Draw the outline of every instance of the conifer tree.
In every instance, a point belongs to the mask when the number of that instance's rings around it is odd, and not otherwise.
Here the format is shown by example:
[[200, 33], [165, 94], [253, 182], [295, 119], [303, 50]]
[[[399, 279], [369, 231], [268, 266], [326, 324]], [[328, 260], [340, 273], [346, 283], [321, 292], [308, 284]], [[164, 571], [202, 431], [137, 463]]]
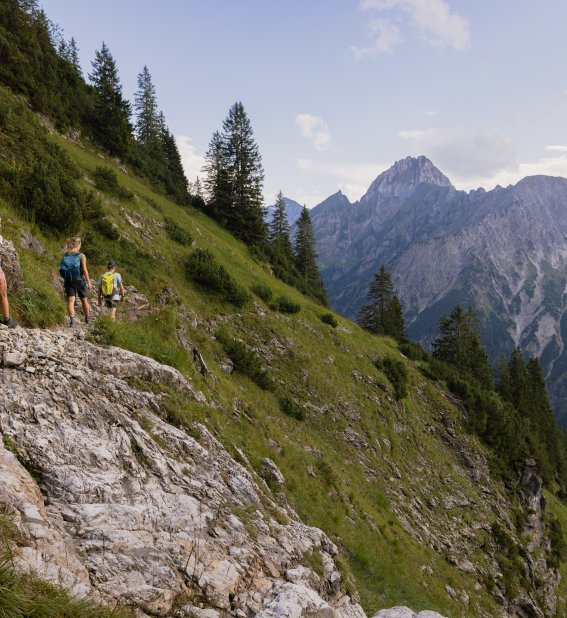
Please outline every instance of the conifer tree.
[[281, 190], [277, 195], [273, 216], [269, 224], [269, 228], [268, 241], [273, 253], [281, 256], [286, 260], [292, 262], [293, 258], [293, 250], [290, 238], [290, 228], [285, 207], [285, 200]]
[[218, 220], [222, 225], [226, 225], [226, 220], [224, 214], [226, 204], [230, 199], [230, 181], [228, 167], [224, 159], [223, 139], [220, 131], [215, 131], [212, 137], [207, 151], [205, 155], [205, 164], [203, 168], [205, 174], [204, 187], [207, 200], [206, 205], [206, 212]]
[[308, 209], [304, 206], [297, 222], [297, 230], [295, 238], [294, 252], [295, 256], [295, 263], [303, 289], [307, 294], [315, 298], [325, 305], [327, 304], [327, 293], [319, 272], [316, 260], [315, 241], [312, 228], [312, 224]]
[[131, 109], [130, 103], [122, 97], [122, 87], [119, 80], [116, 65], [108, 47], [103, 41], [101, 49], [95, 52], [95, 59], [92, 63], [93, 70], [89, 77], [93, 85], [95, 93], [95, 104], [93, 124], [94, 137], [99, 143], [113, 154], [122, 157], [126, 156], [130, 150], [132, 129], [130, 121]]
[[259, 246], [265, 245], [267, 238], [267, 226], [265, 222], [266, 211], [263, 205], [262, 189], [264, 174], [258, 147], [254, 140], [251, 125], [242, 104], [238, 102], [231, 107], [227, 116], [223, 123], [223, 131], [214, 133], [207, 152], [205, 170], [207, 174], [205, 185], [209, 197], [208, 212], [214, 216], [236, 236], [249, 244]]
[[482, 345], [480, 338], [478, 318], [472, 307], [465, 312], [460, 305], [456, 305], [452, 312], [447, 316], [443, 316], [440, 321], [439, 336], [433, 343], [434, 356], [440, 360], [452, 365], [459, 371], [465, 373], [474, 378], [485, 388], [492, 388], [492, 374], [488, 360], [488, 356]]
[[134, 108], [136, 115], [136, 136], [139, 142], [145, 145], [154, 144], [157, 142], [159, 131], [159, 125], [156, 90], [148, 68], [145, 64], [142, 71], [137, 77], [137, 81], [138, 89], [134, 96]]
[[367, 297], [369, 303], [362, 306], [359, 316], [359, 322], [362, 327], [376, 334], [391, 336], [399, 340], [403, 339], [405, 335], [405, 327], [401, 304], [396, 294], [390, 275], [383, 263], [370, 285]]

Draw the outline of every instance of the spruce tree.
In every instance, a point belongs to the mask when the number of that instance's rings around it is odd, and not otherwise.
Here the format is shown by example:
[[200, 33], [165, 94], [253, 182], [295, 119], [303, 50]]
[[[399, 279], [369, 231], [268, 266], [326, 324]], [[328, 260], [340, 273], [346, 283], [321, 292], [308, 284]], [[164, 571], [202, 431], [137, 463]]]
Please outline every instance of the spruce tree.
[[451, 365], [460, 372], [477, 381], [482, 386], [488, 389], [492, 388], [492, 374], [488, 360], [488, 356], [481, 342], [478, 319], [473, 309], [469, 307], [465, 312], [460, 305], [456, 305], [450, 314], [440, 319], [439, 336], [433, 343], [433, 356]]
[[263, 205], [262, 190], [264, 175], [259, 149], [253, 137], [253, 131], [249, 120], [241, 102], [237, 102], [231, 108], [223, 124], [223, 162], [227, 169], [230, 185], [230, 199], [222, 204], [223, 215], [227, 222], [228, 229], [245, 242], [249, 244], [261, 246], [267, 241], [267, 227], [265, 221], [266, 210]]
[[158, 141], [159, 126], [156, 90], [148, 68], [145, 64], [142, 71], [137, 77], [137, 81], [138, 89], [134, 96], [134, 108], [136, 115], [136, 136], [139, 142], [145, 145], [154, 144]]
[[368, 303], [362, 306], [359, 316], [359, 324], [364, 328], [375, 334], [391, 336], [399, 340], [403, 339], [405, 335], [405, 327], [401, 303], [396, 295], [390, 274], [382, 264], [370, 285], [367, 297]]
[[254, 140], [251, 125], [242, 104], [238, 102], [231, 107], [223, 125], [222, 133], [214, 133], [207, 152], [205, 170], [207, 175], [205, 186], [208, 196], [207, 210], [236, 236], [251, 245], [264, 246], [267, 240], [267, 226], [265, 222], [266, 210], [263, 205], [262, 189], [264, 176], [259, 149]]
[[95, 52], [95, 59], [92, 63], [93, 70], [89, 77], [93, 85], [95, 93], [95, 105], [93, 123], [93, 130], [95, 139], [110, 152], [120, 157], [124, 157], [130, 152], [132, 128], [130, 121], [131, 110], [130, 103], [122, 97], [122, 87], [119, 80], [116, 65], [108, 47], [103, 41], [101, 49]]
[[205, 175], [204, 185], [206, 200], [206, 212], [218, 220], [224, 226], [226, 226], [225, 209], [227, 204], [231, 198], [231, 189], [228, 166], [224, 158], [223, 137], [219, 131], [215, 131], [212, 137], [207, 151], [205, 155], [205, 164], [203, 168]]
[[273, 216], [269, 224], [268, 241], [273, 254], [281, 256], [282, 258], [291, 262], [293, 261], [293, 251], [290, 236], [290, 228], [285, 207], [285, 200], [281, 190], [277, 195]]
[[315, 241], [312, 228], [312, 224], [308, 209], [304, 206], [297, 222], [297, 229], [294, 248], [295, 262], [303, 291], [307, 294], [318, 300], [323, 304], [327, 305], [327, 293], [319, 272], [316, 260]]

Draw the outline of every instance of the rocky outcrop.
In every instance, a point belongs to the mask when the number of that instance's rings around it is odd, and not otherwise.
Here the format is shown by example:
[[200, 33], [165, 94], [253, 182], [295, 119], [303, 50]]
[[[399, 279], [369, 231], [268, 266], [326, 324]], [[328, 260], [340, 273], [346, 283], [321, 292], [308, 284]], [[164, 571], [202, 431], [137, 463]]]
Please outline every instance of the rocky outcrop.
[[[290, 508], [276, 503], [266, 485], [250, 470], [233, 460], [205, 425], [195, 424], [189, 434], [163, 421], [168, 398], [160, 385], [184, 395], [186, 401], [213, 405], [176, 370], [125, 350], [94, 346], [75, 331], [8, 330], [0, 326], [0, 347], [4, 361], [0, 371], [0, 428], [4, 439], [0, 445], [0, 511], [14, 523], [22, 540], [15, 554], [18, 569], [33, 571], [81, 596], [87, 594], [108, 602], [122, 601], [136, 606], [140, 616], [299, 616], [312, 615], [363, 618], [363, 610], [342, 591], [340, 574], [333, 559], [338, 549], [320, 530], [304, 525]], [[306, 553], [319, 552], [323, 570], [317, 574], [301, 562]], [[266, 462], [267, 469], [281, 481], [278, 470]]]

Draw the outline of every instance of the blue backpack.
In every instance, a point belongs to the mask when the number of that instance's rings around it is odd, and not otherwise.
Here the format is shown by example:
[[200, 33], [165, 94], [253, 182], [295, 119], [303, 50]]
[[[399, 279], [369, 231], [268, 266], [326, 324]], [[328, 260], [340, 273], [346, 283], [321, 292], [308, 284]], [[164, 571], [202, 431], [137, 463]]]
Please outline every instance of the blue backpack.
[[81, 268], [81, 256], [80, 252], [75, 254], [64, 254], [59, 267], [59, 272], [64, 281], [65, 284], [72, 284], [82, 279]]

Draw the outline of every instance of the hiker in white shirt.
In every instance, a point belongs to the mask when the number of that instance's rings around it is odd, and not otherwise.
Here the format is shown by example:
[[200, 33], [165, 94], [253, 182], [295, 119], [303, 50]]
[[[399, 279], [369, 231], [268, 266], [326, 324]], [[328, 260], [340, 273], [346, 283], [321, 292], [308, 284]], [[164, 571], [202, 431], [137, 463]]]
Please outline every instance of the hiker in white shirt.
[[117, 307], [124, 296], [125, 291], [120, 273], [116, 272], [116, 263], [110, 260], [107, 265], [108, 271], [100, 276], [97, 284], [98, 292], [98, 305], [102, 307], [102, 300], [104, 299], [105, 306], [110, 310], [109, 317], [115, 321]]

